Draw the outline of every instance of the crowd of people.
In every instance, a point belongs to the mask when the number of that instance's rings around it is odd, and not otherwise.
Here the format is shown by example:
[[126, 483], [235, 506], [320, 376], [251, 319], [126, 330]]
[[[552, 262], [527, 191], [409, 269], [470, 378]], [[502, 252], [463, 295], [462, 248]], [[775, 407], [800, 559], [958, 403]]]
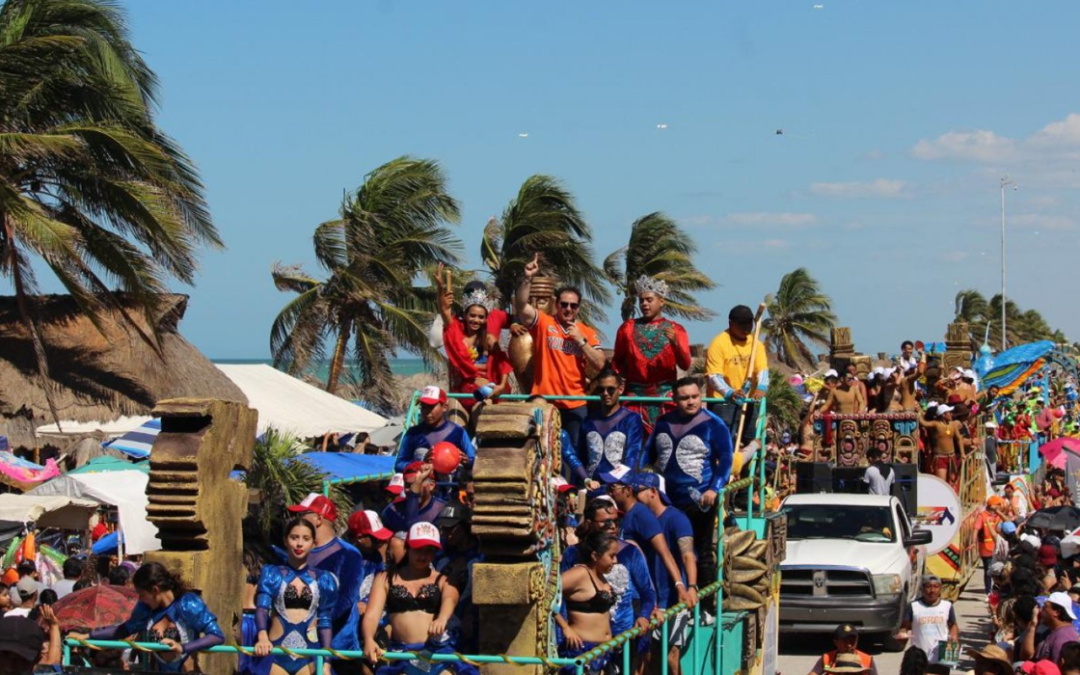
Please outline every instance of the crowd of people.
[[[581, 292], [571, 287], [556, 290], [552, 315], [530, 305], [530, 281], [540, 271], [536, 259], [528, 264], [514, 301], [514, 321], [495, 307], [483, 285], [467, 285], [459, 314], [453, 313], [451, 275], [440, 271], [444, 343], [450, 368], [450, 392], [473, 395], [461, 401], [466, 409], [495, 404], [508, 389], [509, 364], [499, 342], [501, 330], [530, 331], [534, 346], [531, 394], [558, 406], [563, 426], [561, 450], [565, 474], [554, 480], [562, 542], [562, 612], [556, 617], [561, 655], [576, 655], [636, 625], [643, 626], [675, 604], [697, 605], [699, 589], [716, 578], [715, 533], [721, 490], [757, 446], [732, 442], [743, 413], [743, 441], [755, 434], [756, 400], [763, 397], [769, 379], [764, 346], [752, 338], [755, 317], [747, 306], [731, 309], [728, 328], [710, 344], [705, 380], [679, 376], [691, 363], [686, 329], [662, 315], [668, 289], [664, 282], [644, 277], [637, 284], [639, 316], [620, 327], [611, 359], [599, 347], [596, 331], [580, 322]], [[471, 599], [471, 568], [482, 556], [471, 526], [474, 492], [471, 468], [480, 453], [466, 427], [450, 420], [448, 393], [434, 384], [421, 391], [419, 422], [404, 433], [395, 460], [395, 474], [381, 493], [341, 519], [332, 500], [314, 493], [282, 515], [281, 540], [271, 553], [246, 551], [247, 587], [237, 643], [253, 647], [253, 655], [240, 659], [243, 673], [313, 675], [314, 659], [272, 652], [273, 648], [328, 648], [363, 652], [365, 660], [332, 660], [334, 672], [391, 675], [474, 670], [466, 663], [446, 663], [433, 670], [422, 662], [380, 660], [385, 651], [477, 653], [479, 615]], [[130, 577], [140, 599], [129, 620], [88, 633], [92, 639], [134, 638], [170, 646], [169, 652], [154, 652], [150, 666], [165, 673], [198, 669], [198, 651], [226, 641], [225, 631], [200, 597], [161, 565], [147, 562]], [[644, 637], [633, 649], [635, 673], [665, 658], [675, 674], [691, 629], [689, 608], [671, 621], [669, 653], [658, 655], [659, 634]], [[458, 455], [455, 470], [437, 472], [432, 458], [448, 445]], [[634, 403], [636, 396], [668, 396], [668, 403]], [[620, 664], [590, 663], [589, 670], [617, 672]], [[560, 398], [596, 393], [598, 404]], [[710, 409], [702, 402], [706, 394], [723, 400]], [[587, 501], [580, 510], [570, 504], [579, 495]], [[713, 621], [714, 601], [702, 615]], [[41, 605], [28, 596], [26, 606]]]

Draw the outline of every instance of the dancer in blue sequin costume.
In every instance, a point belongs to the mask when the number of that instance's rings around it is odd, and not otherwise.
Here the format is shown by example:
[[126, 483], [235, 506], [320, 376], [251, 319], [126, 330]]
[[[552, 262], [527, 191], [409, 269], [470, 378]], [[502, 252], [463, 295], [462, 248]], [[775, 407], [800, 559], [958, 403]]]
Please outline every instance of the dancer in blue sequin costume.
[[[338, 581], [333, 573], [308, 567], [308, 557], [315, 543], [315, 526], [302, 518], [295, 518], [285, 525], [285, 543], [289, 562], [284, 565], [266, 565], [262, 568], [256, 596], [256, 623], [258, 631], [258, 641], [255, 646], [256, 656], [266, 656], [274, 646], [292, 649], [331, 649], [333, 613], [338, 593]], [[293, 658], [284, 654], [275, 656], [270, 675], [320, 675], [314, 673], [314, 657]]]

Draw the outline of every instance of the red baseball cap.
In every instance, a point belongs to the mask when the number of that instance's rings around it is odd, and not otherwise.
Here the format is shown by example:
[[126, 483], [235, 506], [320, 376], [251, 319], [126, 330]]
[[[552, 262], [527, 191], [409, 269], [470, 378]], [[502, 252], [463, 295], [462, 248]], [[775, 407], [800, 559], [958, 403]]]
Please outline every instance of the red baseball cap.
[[359, 537], [369, 535], [377, 539], [385, 541], [391, 538], [393, 534], [389, 529], [385, 527], [379, 516], [375, 511], [369, 510], [360, 510], [352, 513], [349, 518], [348, 523], [348, 527], [354, 536]]
[[447, 402], [447, 393], [437, 386], [427, 386], [421, 391], [421, 395], [419, 401], [422, 404], [433, 405]]
[[408, 477], [411, 473], [415, 479], [415, 474], [420, 472], [424, 466], [424, 462], [419, 461], [415, 461], [408, 464], [405, 468], [402, 475], [404, 481], [411, 482]]
[[337, 516], [337, 511], [336, 507], [330, 499], [318, 493], [309, 493], [301, 503], [297, 505], [289, 506], [288, 510], [295, 513], [315, 513], [329, 520], [336, 520]]
[[404, 477], [402, 473], [394, 473], [385, 489], [388, 492], [394, 495], [400, 495], [404, 490]]
[[409, 529], [406, 541], [409, 548], [420, 548], [432, 546], [441, 549], [441, 537], [438, 529], [434, 524], [424, 521], [413, 524]]

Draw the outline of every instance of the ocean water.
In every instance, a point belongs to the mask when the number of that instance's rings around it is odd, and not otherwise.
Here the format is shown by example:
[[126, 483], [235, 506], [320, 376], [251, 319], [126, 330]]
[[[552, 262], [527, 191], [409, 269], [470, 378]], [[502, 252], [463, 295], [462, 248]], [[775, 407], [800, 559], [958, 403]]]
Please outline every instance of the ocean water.
[[[422, 359], [414, 358], [391, 359], [391, 367], [395, 375], [406, 377], [429, 372]], [[323, 361], [312, 365], [308, 372], [317, 379], [325, 381], [329, 372], [329, 361]], [[272, 365], [272, 361], [268, 359], [213, 359], [212, 362], [226, 364], [261, 364]], [[346, 362], [344, 371], [352, 371], [352, 367]], [[345, 372], [342, 376], [344, 380], [349, 373]]]

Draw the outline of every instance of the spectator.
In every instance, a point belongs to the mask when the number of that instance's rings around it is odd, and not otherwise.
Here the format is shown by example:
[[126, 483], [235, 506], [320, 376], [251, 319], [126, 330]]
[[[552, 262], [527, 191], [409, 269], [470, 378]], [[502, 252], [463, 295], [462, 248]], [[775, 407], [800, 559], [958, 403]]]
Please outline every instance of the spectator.
[[[733, 432], [739, 428], [742, 398], [749, 398], [756, 402], [764, 396], [768, 388], [769, 376], [766, 349], [760, 341], [754, 343], [751, 338], [754, 328], [754, 312], [746, 305], [738, 305], [729, 310], [729, 327], [713, 339], [707, 350], [705, 371], [708, 385], [708, 396], [724, 398], [726, 402], [714, 404], [710, 407]], [[743, 443], [749, 443], [755, 435], [758, 404], [747, 405], [746, 412], [747, 418], [743, 426]], [[751, 352], [754, 352], [754, 371], [748, 374]]]
[[975, 529], [977, 533], [978, 547], [978, 552], [983, 564], [984, 572], [984, 591], [988, 594], [992, 590], [993, 584], [990, 570], [997, 542], [1001, 535], [998, 528], [1003, 521], [997, 510], [1005, 503], [1000, 496], [992, 495], [987, 499], [986, 508], [978, 516], [975, 523]]
[[970, 647], [966, 651], [968, 655], [972, 656], [975, 662], [974, 675], [1012, 675], [1013, 671], [1013, 665], [1004, 649], [996, 645], [988, 645], [981, 650], [976, 650]]
[[1029, 658], [1032, 653], [1035, 661], [1047, 659], [1056, 664], [1060, 657], [1061, 649], [1066, 643], [1076, 641], [1080, 638], [1072, 623], [1077, 619], [1072, 608], [1072, 602], [1067, 593], [1057, 592], [1050, 594], [1039, 612], [1039, 622], [1049, 629], [1049, 633], [1036, 648], [1036, 621], [1031, 621], [1023, 637], [1021, 656]]
[[842, 414], [853, 414], [867, 411], [867, 403], [863, 396], [862, 390], [855, 375], [851, 373], [845, 373], [839, 384], [830, 391], [821, 412], [832, 412]]
[[910, 647], [905, 651], [900, 668], [900, 675], [923, 675], [927, 672], [928, 660], [926, 653], [921, 649], [917, 647]]
[[1080, 643], [1076, 642], [1069, 642], [1061, 647], [1058, 665], [1062, 675], [1080, 675]]
[[0, 619], [0, 673], [7, 675], [31, 675], [42, 659], [42, 653], [46, 638], [45, 634], [36, 623], [24, 617], [14, 616], [6, 616]]
[[83, 569], [83, 561], [73, 556], [65, 560], [62, 567], [63, 579], [53, 584], [52, 588], [57, 594], [57, 598], [62, 598], [69, 594], [74, 590], [74, 586], [81, 576]]
[[0, 616], [13, 608], [14, 606], [9, 586], [0, 583]]
[[108, 580], [108, 584], [114, 586], [130, 586], [130, 572], [126, 567], [118, 566], [112, 569], [109, 573]]
[[925, 575], [922, 581], [922, 596], [906, 606], [901, 626], [902, 631], [910, 631], [910, 639], [913, 646], [924, 650], [930, 664], [938, 663], [940, 658], [938, 646], [941, 642], [958, 641], [959, 629], [952, 602], [941, 598], [942, 581], [936, 575]]
[[580, 396], [586, 393], [587, 370], [600, 371], [605, 363], [605, 355], [599, 347], [599, 339], [594, 329], [577, 320], [582, 299], [580, 290], [573, 287], [563, 287], [556, 292], [555, 316], [551, 316], [539, 311], [529, 303], [532, 279], [539, 271], [539, 254], [524, 267], [524, 278], [517, 291], [515, 301], [517, 318], [531, 331], [534, 345], [533, 395], [556, 397], [552, 402], [560, 410], [563, 429], [568, 432], [573, 447], [580, 447], [580, 430], [587, 413], [585, 401], [566, 401], [558, 396]]
[[472, 534], [471, 525], [472, 512], [468, 506], [458, 502], [453, 502], [446, 505], [433, 523], [440, 529], [440, 538], [445, 544], [442, 557], [434, 565], [458, 590], [459, 600], [448, 629], [458, 636], [458, 650], [468, 653], [476, 653], [479, 648], [479, 612], [472, 602], [472, 571], [475, 564], [484, 560], [479, 548], [479, 540]]
[[877, 669], [872, 656], [857, 649], [858, 643], [858, 634], [854, 626], [850, 624], [840, 624], [834, 631], [833, 641], [836, 648], [822, 655], [811, 669], [809, 675], [822, 675], [827, 672], [836, 672], [841, 657], [845, 657], [845, 663], [849, 661], [849, 655], [853, 655], [858, 661], [851, 661], [851, 667], [863, 669], [843, 672], [868, 672], [872, 675], [877, 675]]
[[586, 419], [581, 428], [581, 446], [578, 455], [584, 459], [591, 489], [598, 487], [597, 476], [602, 473], [607, 473], [622, 465], [627, 465], [633, 470], [637, 468], [644, 436], [643, 420], [639, 414], [621, 405], [621, 399], [624, 389], [624, 378], [612, 370], [605, 370], [595, 379], [596, 391], [600, 398], [600, 404]]
[[25, 576], [20, 579], [16, 585], [16, 590], [18, 594], [19, 600], [18, 604], [12, 609], [6, 612], [4, 616], [21, 617], [27, 617], [37, 603], [38, 595], [38, 590], [37, 583], [31, 576]]

